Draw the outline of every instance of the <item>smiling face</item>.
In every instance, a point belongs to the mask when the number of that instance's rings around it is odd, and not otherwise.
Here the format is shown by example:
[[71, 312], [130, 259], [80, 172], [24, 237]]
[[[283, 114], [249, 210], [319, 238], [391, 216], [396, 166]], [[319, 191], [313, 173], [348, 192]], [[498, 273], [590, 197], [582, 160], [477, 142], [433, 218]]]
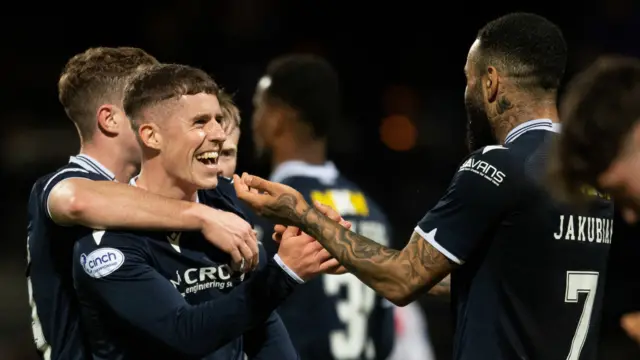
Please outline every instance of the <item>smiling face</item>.
[[142, 141], [153, 157], [157, 157], [167, 175], [177, 183], [188, 184], [199, 189], [207, 189], [216, 187], [218, 182], [217, 178], [220, 171], [218, 164], [218, 157], [226, 137], [222, 124], [222, 114], [217, 97], [211, 94], [201, 93], [193, 95], [184, 95], [176, 99], [170, 99], [158, 104], [155, 109], [150, 109], [151, 112], [163, 113], [154, 117], [158, 119], [161, 115], [161, 120], [141, 125], [139, 132]]

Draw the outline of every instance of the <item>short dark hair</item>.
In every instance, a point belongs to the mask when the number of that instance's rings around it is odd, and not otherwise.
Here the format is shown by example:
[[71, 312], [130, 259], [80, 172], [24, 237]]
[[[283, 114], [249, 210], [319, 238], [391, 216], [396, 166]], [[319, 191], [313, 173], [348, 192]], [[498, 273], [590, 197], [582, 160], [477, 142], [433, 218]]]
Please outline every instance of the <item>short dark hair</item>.
[[567, 59], [567, 47], [561, 30], [552, 22], [541, 16], [528, 13], [512, 13], [499, 18], [488, 23], [478, 32], [477, 38], [480, 42], [480, 48], [481, 60], [478, 65], [483, 66], [493, 65], [499, 70], [506, 72], [506, 75], [512, 78], [518, 86], [524, 90], [536, 90], [553, 91], [558, 88], [565, 71]]
[[78, 129], [83, 140], [90, 140], [95, 129], [95, 114], [98, 107], [108, 102], [119, 103], [122, 99], [124, 88], [129, 78], [143, 67], [158, 64], [157, 60], [142, 49], [130, 47], [98, 47], [89, 49], [72, 57], [66, 64], [59, 79], [58, 86], [59, 101], [63, 106], [66, 113]]
[[332, 124], [340, 118], [340, 93], [338, 76], [332, 66], [324, 59], [314, 55], [302, 54], [295, 54], [281, 57], [274, 60], [268, 66], [266, 74], [272, 82], [265, 92], [267, 100], [279, 101], [294, 109], [299, 114], [299, 119], [311, 127], [314, 136], [320, 138], [326, 137]]
[[240, 126], [241, 120], [240, 112], [233, 99], [233, 95], [223, 90], [221, 90], [218, 96], [219, 103], [224, 117], [226, 118], [229, 125], [228, 131]]
[[556, 145], [550, 168], [550, 177], [558, 191], [569, 200], [578, 201], [581, 196], [582, 185], [598, 188], [598, 178], [611, 164], [619, 154], [632, 128], [640, 119], [640, 60], [633, 58], [617, 56], [604, 56], [597, 60], [568, 84], [561, 106], [562, 132]]
[[139, 127], [142, 110], [166, 100], [178, 98], [185, 95], [194, 95], [204, 93], [219, 96], [220, 89], [214, 80], [204, 71], [196, 68], [185, 65], [173, 64], [158, 64], [142, 71], [133, 77], [125, 89], [124, 100], [124, 109], [128, 117], [130, 118], [135, 130]]

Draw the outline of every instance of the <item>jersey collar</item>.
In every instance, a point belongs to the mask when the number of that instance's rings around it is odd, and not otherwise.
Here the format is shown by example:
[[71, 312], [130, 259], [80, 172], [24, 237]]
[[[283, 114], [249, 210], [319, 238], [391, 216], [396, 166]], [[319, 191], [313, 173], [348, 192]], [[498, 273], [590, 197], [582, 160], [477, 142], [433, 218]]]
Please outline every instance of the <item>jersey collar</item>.
[[287, 161], [280, 164], [275, 168], [270, 177], [270, 181], [277, 182], [282, 182], [284, 179], [297, 176], [314, 178], [326, 185], [330, 185], [334, 183], [339, 175], [339, 173], [333, 162], [329, 161], [326, 162], [322, 165], [314, 165], [301, 161], [295, 160], [297, 161]]
[[555, 132], [559, 132], [559, 128], [555, 127], [551, 119], [535, 119], [523, 123], [517, 126], [508, 133], [505, 139], [505, 144], [512, 142], [520, 136], [525, 133], [529, 131], [538, 130], [542, 130]]
[[85, 154], [79, 154], [78, 156], [70, 156], [69, 163], [73, 163], [80, 166], [84, 169], [91, 172], [99, 174], [106, 177], [112, 181], [115, 180], [115, 176], [113, 172], [112, 172], [95, 159]]

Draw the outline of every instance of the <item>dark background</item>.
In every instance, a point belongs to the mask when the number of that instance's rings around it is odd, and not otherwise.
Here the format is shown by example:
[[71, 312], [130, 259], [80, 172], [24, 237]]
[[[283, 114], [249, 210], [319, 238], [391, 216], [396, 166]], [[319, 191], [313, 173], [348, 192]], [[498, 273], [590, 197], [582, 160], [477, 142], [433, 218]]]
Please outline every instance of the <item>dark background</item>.
[[[33, 180], [64, 164], [79, 148], [76, 132], [57, 101], [56, 84], [62, 67], [69, 57], [92, 46], [138, 46], [165, 62], [183, 63], [203, 68], [228, 90], [234, 91], [244, 119], [238, 170], [267, 175], [268, 170], [255, 165], [250, 131], [251, 103], [254, 88], [270, 58], [289, 52], [312, 52], [325, 56], [336, 68], [343, 82], [344, 120], [331, 134], [332, 157], [339, 169], [362, 187], [385, 208], [393, 224], [398, 245], [408, 237], [417, 221], [439, 198], [465, 152], [463, 92], [465, 84], [463, 70], [467, 52], [482, 24], [511, 11], [524, 10], [544, 15], [563, 28], [570, 50], [568, 77], [603, 53], [640, 54], [640, 3], [633, 0], [603, 0], [588, 2], [547, 1], [493, 2], [449, 0], [445, 1], [416, 1], [396, 0], [391, 2], [349, 1], [221, 0], [210, 1], [187, 0], [171, 2], [94, 2], [45, 4], [18, 2], [4, 4], [0, 20], [2, 34], [0, 108], [3, 129], [0, 153], [0, 174], [4, 192], [2, 211], [3, 230], [0, 269], [0, 359], [32, 359], [33, 353], [25, 277], [26, 201]], [[451, 342], [447, 302], [431, 299], [423, 299], [435, 348], [444, 360]], [[391, 122], [381, 130], [384, 118]]]

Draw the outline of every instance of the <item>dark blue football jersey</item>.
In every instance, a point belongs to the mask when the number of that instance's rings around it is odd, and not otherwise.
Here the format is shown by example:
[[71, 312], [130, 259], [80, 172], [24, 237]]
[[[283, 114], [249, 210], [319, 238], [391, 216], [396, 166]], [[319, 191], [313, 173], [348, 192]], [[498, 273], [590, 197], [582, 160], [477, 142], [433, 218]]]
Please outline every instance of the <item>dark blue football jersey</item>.
[[596, 358], [596, 346], [601, 317], [604, 282], [613, 224], [613, 205], [607, 196], [591, 191], [594, 202], [586, 212], [577, 213], [553, 202], [543, 186], [550, 144], [556, 135], [551, 129], [551, 120], [533, 120], [517, 127], [508, 135], [504, 146], [487, 146], [471, 154], [457, 171], [448, 190], [438, 203], [419, 223], [415, 230], [452, 261], [462, 265], [452, 273], [452, 295], [455, 317], [454, 359], [494, 360], [507, 359], [552, 360], [588, 360]]
[[[394, 338], [393, 305], [379, 296], [352, 274], [342, 275], [321, 275], [302, 286], [280, 306], [278, 310], [302, 359], [309, 360], [386, 359], [392, 350]], [[336, 209], [347, 220], [353, 224], [352, 230], [388, 246], [390, 230], [386, 217], [376, 203], [354, 184], [339, 174], [332, 162], [321, 166], [315, 166], [296, 161], [282, 164], [274, 171], [271, 180], [289, 185], [302, 193], [308, 201], [317, 200]], [[273, 224], [251, 214], [268, 254], [277, 251], [275, 243], [271, 239]]]
[[[230, 256], [208, 243], [199, 232], [160, 232], [94, 231], [78, 241], [74, 249], [73, 270], [76, 289], [81, 306], [84, 326], [87, 330], [93, 359], [181, 359], [244, 360], [245, 354], [251, 359], [298, 359], [284, 326], [274, 310], [295, 287], [297, 282], [272, 260], [257, 271], [246, 275], [233, 272], [229, 266]], [[223, 190], [232, 188], [223, 184], [217, 189], [198, 192], [198, 202], [245, 217], [239, 209], [235, 192]]]
[[81, 226], [61, 226], [54, 223], [50, 216], [48, 206], [48, 198], [51, 191], [58, 183], [70, 178], [82, 178], [101, 181], [111, 181], [115, 178], [112, 173], [93, 159], [85, 155], [72, 156], [67, 165], [50, 174], [38, 179], [31, 190], [28, 206], [27, 277], [32, 319], [32, 328], [37, 349], [43, 359], [79, 360], [86, 359], [82, 333], [80, 326], [78, 304], [73, 287], [72, 272], [72, 260], [73, 246], [76, 239], [91, 231]]

